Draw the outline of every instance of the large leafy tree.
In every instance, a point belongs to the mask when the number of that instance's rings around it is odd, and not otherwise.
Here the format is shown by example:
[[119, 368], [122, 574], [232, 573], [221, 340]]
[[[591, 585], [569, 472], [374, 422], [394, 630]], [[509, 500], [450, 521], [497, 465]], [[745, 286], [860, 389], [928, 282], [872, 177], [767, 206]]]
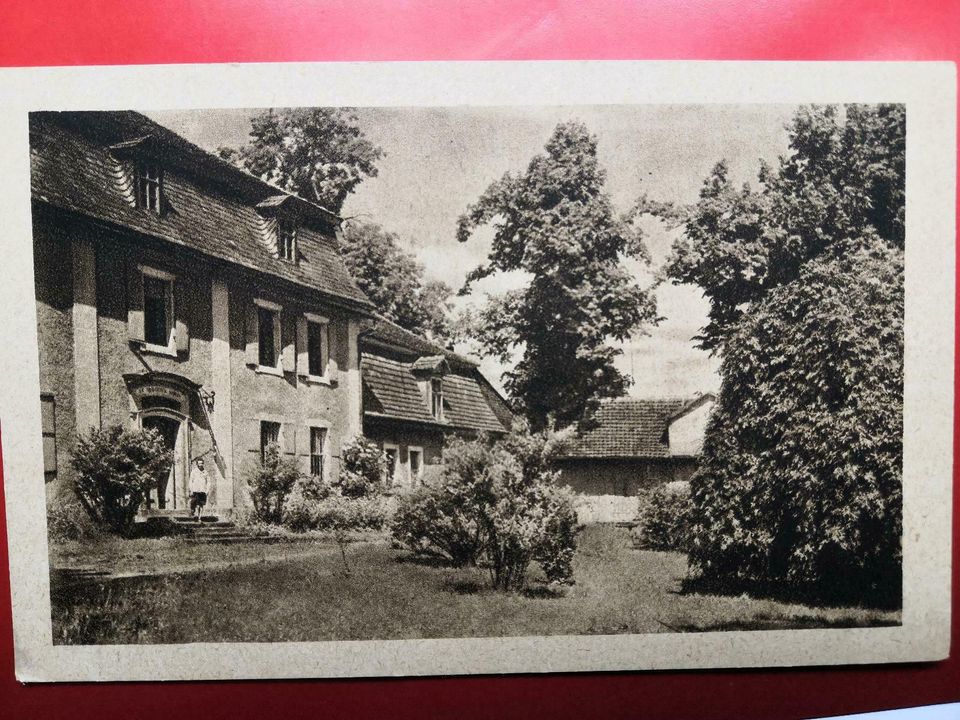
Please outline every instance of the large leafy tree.
[[365, 178], [377, 176], [376, 162], [383, 157], [383, 150], [365, 137], [354, 111], [349, 108], [294, 108], [262, 111], [252, 117], [249, 142], [238, 149], [220, 148], [220, 155], [266, 181], [333, 211], [339, 213], [346, 198]]
[[702, 345], [722, 355], [720, 396], [707, 431], [700, 469], [692, 484], [694, 519], [691, 565], [716, 580], [772, 580], [809, 584], [849, 595], [897, 597], [900, 573], [903, 344], [903, 279], [905, 120], [902, 106], [807, 107], [797, 112], [789, 127], [789, 151], [776, 168], [761, 167], [759, 190], [733, 187], [722, 163], [709, 175], [666, 270], [673, 281], [699, 284], [710, 303], [710, 316], [701, 336]]
[[350, 221], [345, 224], [340, 240], [340, 253], [355, 280], [384, 317], [411, 331], [441, 342], [451, 339], [451, 305], [452, 289], [443, 282], [425, 278], [423, 267], [413, 255], [403, 250], [396, 235], [375, 224]]
[[544, 153], [534, 156], [524, 173], [508, 173], [490, 185], [458, 221], [458, 240], [467, 241], [480, 226], [492, 225], [494, 236], [486, 263], [469, 273], [465, 292], [473, 281], [501, 272], [522, 271], [530, 276], [527, 286], [492, 299], [477, 315], [477, 335], [485, 352], [509, 363], [517, 353], [521, 358], [504, 376], [504, 387], [523, 409], [536, 430], [551, 422], [562, 427], [589, 417], [600, 398], [623, 395], [630, 380], [614, 367], [614, 358], [621, 352], [612, 341], [623, 341], [644, 324], [655, 320], [655, 301], [652, 292], [639, 286], [623, 260], [627, 257], [649, 260], [642, 236], [629, 214], [617, 215], [604, 188], [605, 173], [598, 163], [596, 138], [580, 122], [559, 124], [547, 142]]

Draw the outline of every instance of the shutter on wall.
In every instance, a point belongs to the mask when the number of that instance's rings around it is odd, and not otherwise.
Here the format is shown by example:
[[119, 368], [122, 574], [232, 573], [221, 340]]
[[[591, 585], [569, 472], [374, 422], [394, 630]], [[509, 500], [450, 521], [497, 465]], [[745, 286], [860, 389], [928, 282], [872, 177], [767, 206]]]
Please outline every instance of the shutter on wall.
[[285, 425], [282, 429], [282, 451], [286, 454], [295, 455], [296, 449], [296, 444], [297, 432], [296, 425], [291, 423]]
[[143, 274], [135, 262], [129, 262], [128, 267], [128, 287], [127, 291], [128, 333], [129, 340], [140, 343], [144, 342], [145, 333], [144, 328], [143, 293]]
[[307, 332], [308, 334], [307, 319], [303, 316], [298, 316], [296, 320], [296, 352], [297, 374], [301, 376], [307, 376], [309, 373], [309, 362], [307, 348]]
[[174, 281], [173, 291], [174, 295], [175, 327], [175, 335], [176, 349], [178, 354], [187, 354], [189, 350], [190, 339], [189, 326], [187, 320], [187, 291], [185, 285], [185, 281]]
[[258, 365], [259, 361], [258, 334], [258, 318], [257, 307], [253, 302], [248, 302], [246, 312], [245, 332], [246, 336], [245, 359], [247, 365]]
[[322, 365], [326, 377], [334, 380], [336, 365], [331, 363], [332, 353], [332, 343], [335, 332], [335, 326], [331, 323], [327, 323], [324, 328], [322, 335]]
[[281, 367], [284, 372], [295, 372], [295, 366], [296, 357], [295, 350], [295, 339], [284, 333], [284, 324], [282, 316], [280, 318], [279, 327], [281, 342]]

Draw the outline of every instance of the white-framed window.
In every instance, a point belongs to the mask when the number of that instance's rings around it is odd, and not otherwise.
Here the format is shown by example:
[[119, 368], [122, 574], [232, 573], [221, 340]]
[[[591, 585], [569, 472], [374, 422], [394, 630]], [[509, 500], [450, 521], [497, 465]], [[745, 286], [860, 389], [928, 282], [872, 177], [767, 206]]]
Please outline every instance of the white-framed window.
[[279, 218], [277, 222], [277, 254], [280, 259], [292, 262], [296, 260], [296, 250], [297, 228], [295, 223], [288, 219]]
[[254, 300], [257, 324], [257, 363], [260, 368], [272, 371], [279, 371], [281, 366], [282, 338], [281, 317], [282, 306], [259, 298]]
[[56, 438], [56, 412], [54, 395], [44, 392], [41, 396], [41, 414], [43, 455], [45, 480], [49, 482], [57, 477]]
[[307, 370], [309, 376], [321, 378], [326, 377], [329, 360], [329, 321], [322, 316], [306, 314], [306, 336]]
[[391, 487], [397, 485], [400, 465], [399, 450], [399, 446], [385, 442], [383, 446], [383, 451], [387, 458], [386, 478], [385, 479], [387, 487]]
[[310, 427], [310, 474], [316, 477], [323, 478], [325, 471], [326, 446], [328, 429], [324, 427]]
[[423, 471], [423, 463], [424, 455], [422, 447], [408, 447], [408, 460], [410, 479], [411, 485], [416, 486], [421, 484]]
[[137, 163], [135, 175], [135, 193], [136, 203], [138, 207], [157, 213], [161, 213], [161, 201], [163, 174], [160, 164], [154, 161], [145, 160]]
[[148, 349], [163, 352], [171, 352], [174, 341], [175, 316], [173, 284], [175, 276], [169, 273], [141, 265], [143, 292], [143, 337]]
[[279, 446], [280, 438], [280, 431], [281, 427], [279, 422], [260, 420], [260, 457], [262, 462], [265, 458], [267, 446], [273, 443]]
[[443, 379], [438, 377], [430, 379], [430, 390], [431, 412], [432, 416], [437, 420], [443, 420]]

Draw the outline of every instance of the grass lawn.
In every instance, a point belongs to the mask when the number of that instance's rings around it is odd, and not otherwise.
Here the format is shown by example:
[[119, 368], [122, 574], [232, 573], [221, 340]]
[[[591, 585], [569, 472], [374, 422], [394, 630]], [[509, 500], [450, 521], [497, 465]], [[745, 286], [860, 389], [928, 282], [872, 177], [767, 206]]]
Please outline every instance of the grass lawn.
[[647, 633], [723, 629], [757, 629], [861, 626], [900, 623], [899, 613], [860, 608], [814, 608], [761, 599], [678, 593], [687, 566], [683, 555], [633, 550], [627, 532], [608, 526], [589, 526], [584, 532], [575, 562], [575, 586], [559, 589], [543, 584], [536, 569], [525, 593], [500, 593], [490, 590], [488, 571], [476, 568], [460, 569], [437, 566], [390, 547], [388, 539], [350, 544], [346, 551], [349, 573], [335, 543], [313, 541], [319, 552], [286, 560], [247, 562], [203, 572], [193, 571], [64, 585], [55, 581], [52, 597], [54, 643], [168, 643], [246, 641], [295, 641], [577, 634]]

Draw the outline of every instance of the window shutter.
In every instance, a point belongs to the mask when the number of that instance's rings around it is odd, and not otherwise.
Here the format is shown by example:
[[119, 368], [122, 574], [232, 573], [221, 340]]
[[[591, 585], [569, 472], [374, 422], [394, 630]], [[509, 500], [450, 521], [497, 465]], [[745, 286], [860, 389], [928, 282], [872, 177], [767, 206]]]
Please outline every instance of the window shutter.
[[127, 310], [128, 337], [131, 342], [143, 343], [145, 337], [143, 300], [144, 302], [143, 277], [141, 270], [135, 263], [131, 262], [128, 267]]
[[247, 305], [245, 326], [246, 340], [245, 354], [247, 365], [259, 365], [258, 328], [258, 317], [257, 306], [251, 302]]
[[296, 451], [296, 437], [297, 435], [296, 426], [291, 423], [286, 425], [282, 429], [282, 451], [286, 454], [291, 455], [295, 455]]
[[325, 323], [321, 333], [321, 365], [324, 376], [331, 378], [330, 357], [331, 323]]
[[307, 376], [309, 373], [309, 361], [307, 347], [307, 334], [308, 330], [306, 317], [302, 316], [298, 316], [296, 320], [296, 352], [297, 374], [301, 376]]
[[283, 318], [280, 316], [278, 325], [281, 348], [281, 354], [280, 361], [281, 367], [284, 372], [295, 372], [296, 369], [295, 364], [296, 359], [295, 348], [295, 338], [290, 338], [284, 331], [284, 325]]
[[186, 319], [187, 309], [187, 302], [186, 298], [187, 292], [183, 282], [174, 282], [173, 287], [174, 296], [175, 326], [175, 337], [176, 349], [178, 354], [189, 354], [190, 341], [189, 326]]

